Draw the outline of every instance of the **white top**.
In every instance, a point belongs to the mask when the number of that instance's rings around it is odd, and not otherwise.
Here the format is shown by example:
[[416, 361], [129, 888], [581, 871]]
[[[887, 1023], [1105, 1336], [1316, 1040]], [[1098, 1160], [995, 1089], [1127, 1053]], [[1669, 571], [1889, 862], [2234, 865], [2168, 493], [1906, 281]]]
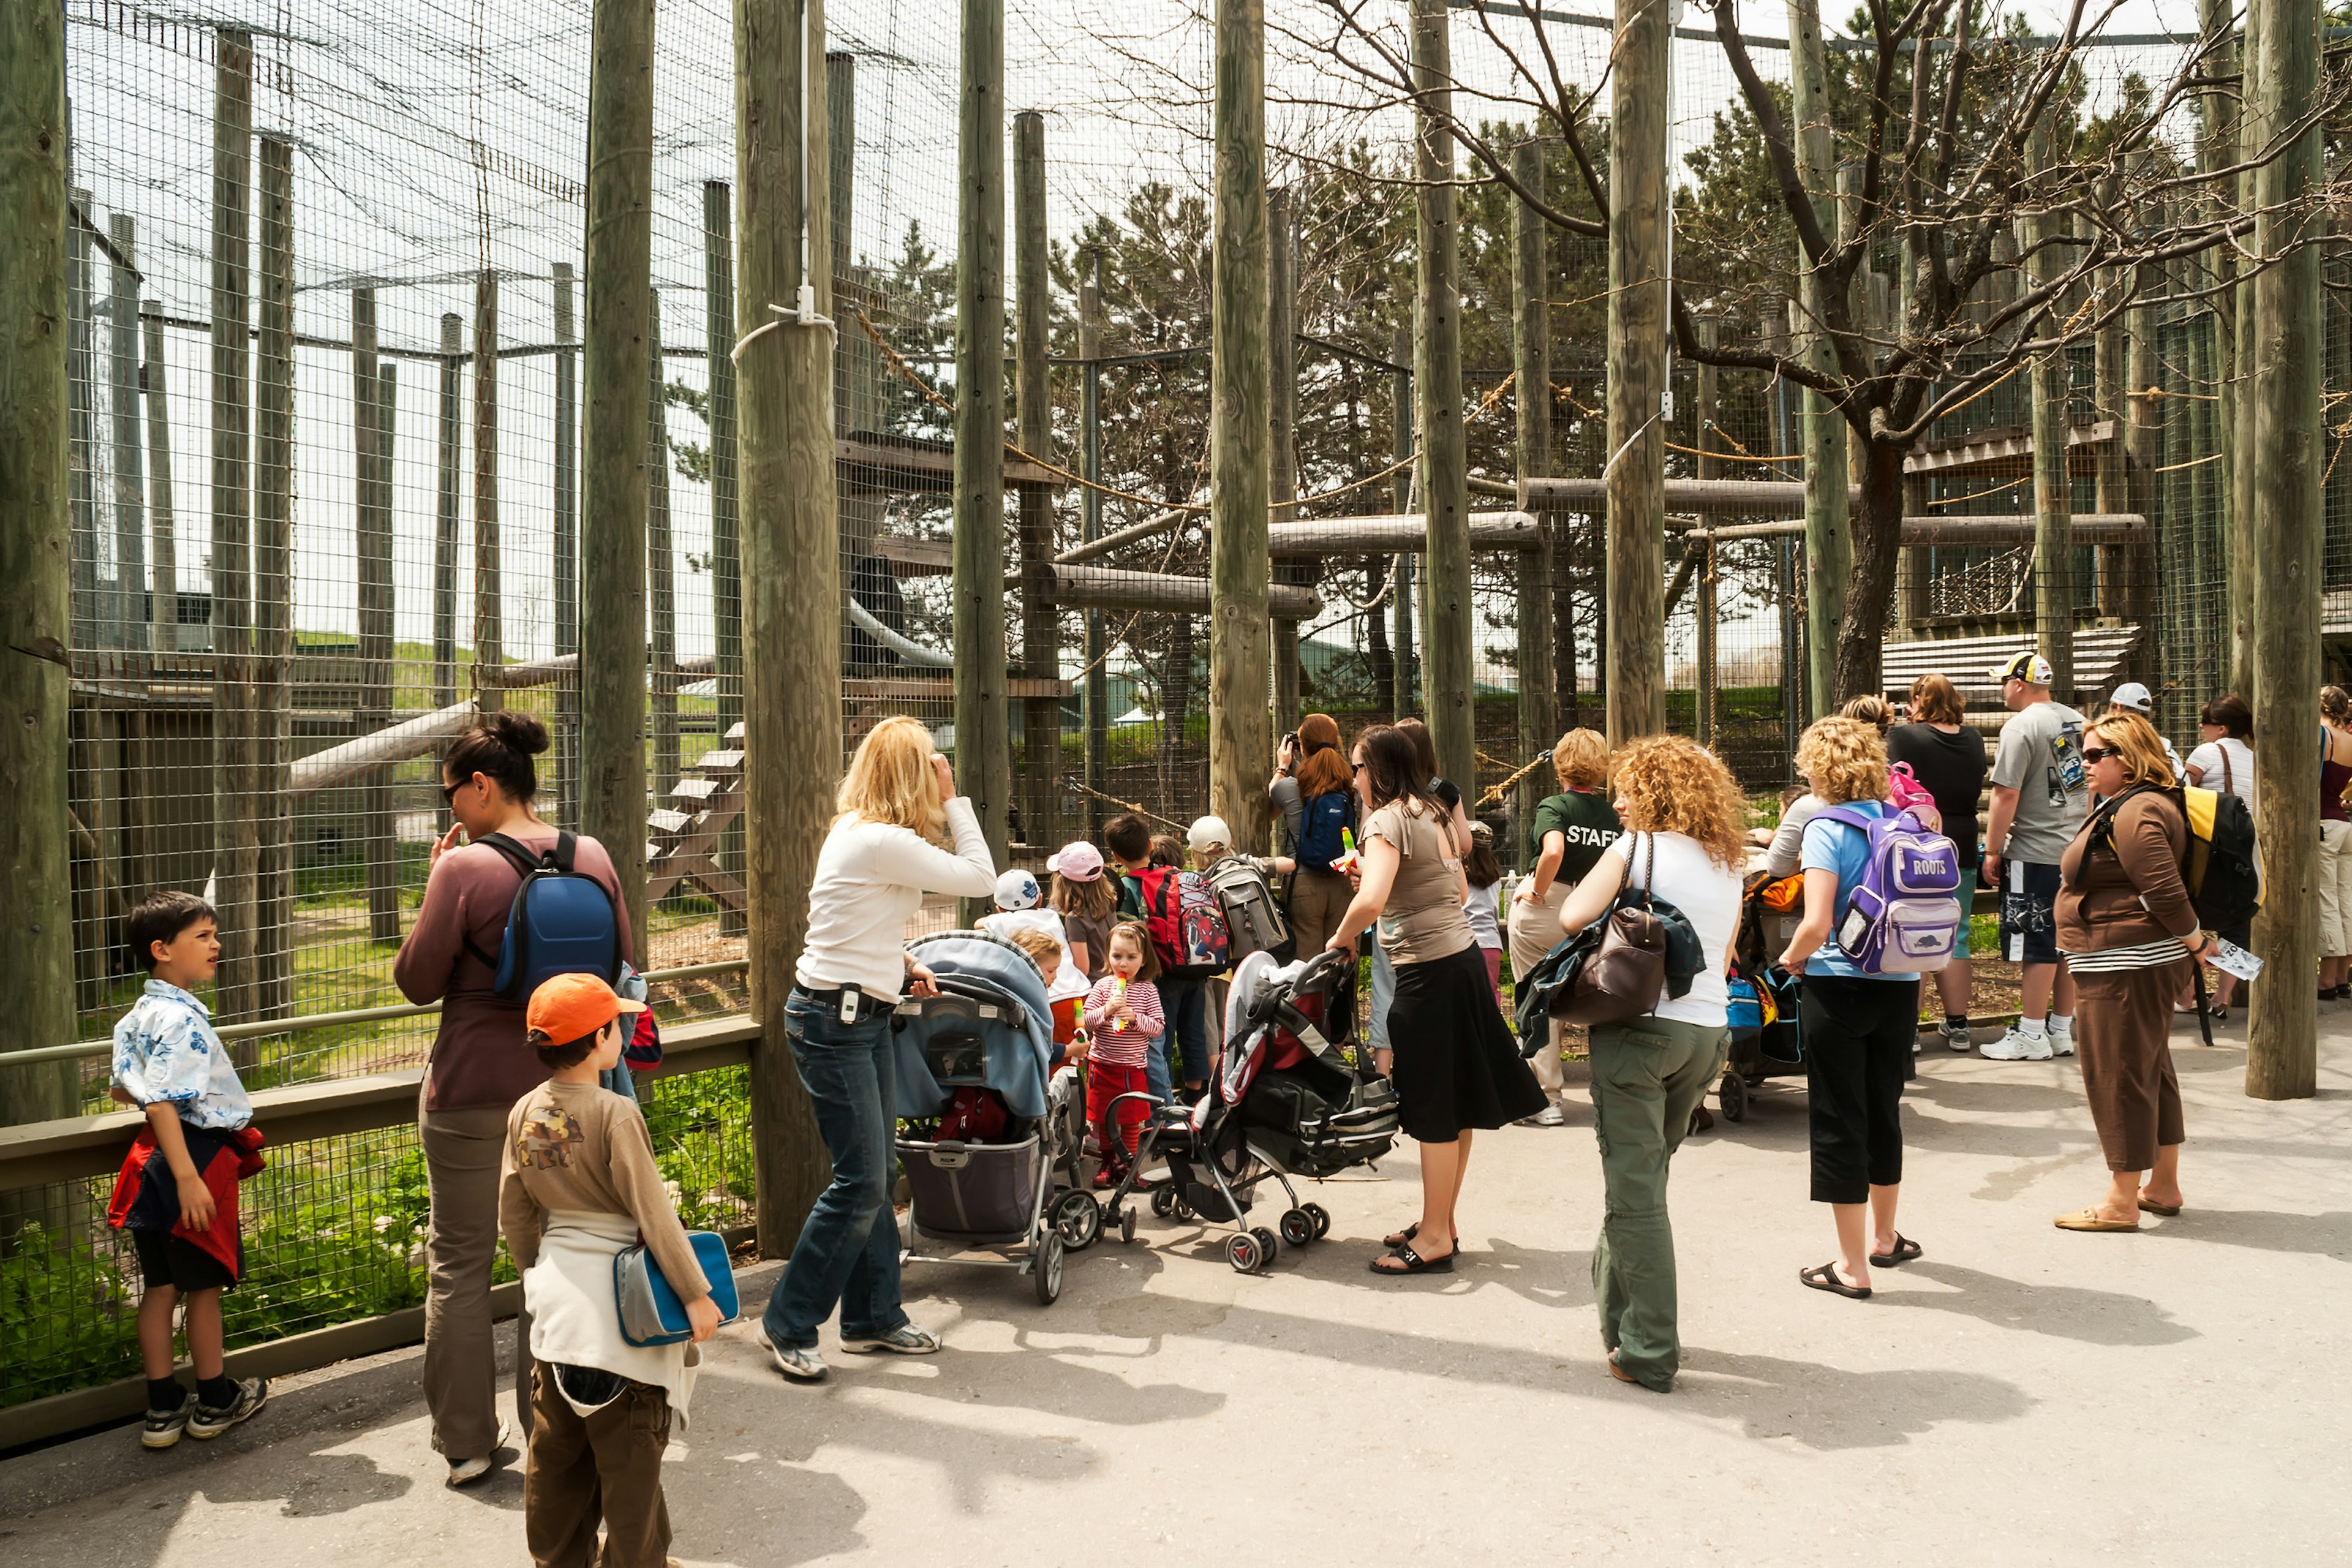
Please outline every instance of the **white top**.
[[1505, 945], [1498, 921], [1497, 910], [1501, 884], [1499, 880], [1482, 889], [1474, 885], [1467, 888], [1464, 903], [1465, 913], [1476, 945], [1485, 949], [1502, 950]]
[[[1696, 840], [1679, 833], [1624, 834], [1604, 854], [1604, 860], [1613, 857], [1612, 876], [1631, 859], [1633, 886], [1648, 887], [1657, 897], [1675, 905], [1688, 919], [1702, 946], [1702, 963], [1684, 997], [1663, 999], [1652, 1016], [1715, 1028], [1727, 1026], [1727, 953], [1736, 933], [1741, 902], [1743, 877], [1739, 868], [1727, 868], [1712, 860]], [[1654, 840], [1654, 886], [1644, 880]]]
[[2242, 740], [2226, 736], [2218, 741], [2200, 743], [2186, 758], [2187, 768], [2200, 769], [2200, 787], [2218, 792], [2225, 789], [2239, 795], [2252, 810], [2254, 804], [2254, 760], [2250, 747]]
[[1055, 939], [1060, 949], [1060, 966], [1048, 988], [1049, 1000], [1057, 1001], [1088, 994], [1088, 979], [1078, 970], [1070, 949], [1061, 913], [1045, 907], [1016, 910], [1002, 910], [982, 918], [979, 928], [1010, 942], [1015, 931], [1039, 930]]
[[992, 896], [997, 872], [969, 798], [958, 796], [944, 803], [952, 851], [943, 849], [907, 827], [849, 818], [835, 825], [822, 847], [810, 892], [809, 930], [795, 972], [800, 986], [813, 991], [854, 986], [886, 1001], [899, 996], [905, 984], [904, 937], [906, 922], [918, 912], [925, 890], [977, 898]]

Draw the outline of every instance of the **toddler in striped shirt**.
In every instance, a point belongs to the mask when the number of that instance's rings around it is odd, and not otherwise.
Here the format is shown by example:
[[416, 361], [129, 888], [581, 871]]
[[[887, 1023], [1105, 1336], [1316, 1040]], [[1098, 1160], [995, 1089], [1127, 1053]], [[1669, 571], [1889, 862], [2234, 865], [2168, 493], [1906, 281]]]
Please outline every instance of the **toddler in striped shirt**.
[[1101, 1189], [1114, 1186], [1123, 1178], [1138, 1145], [1140, 1127], [1150, 1115], [1148, 1100], [1118, 1097], [1148, 1092], [1147, 1061], [1166, 1025], [1155, 981], [1160, 970], [1143, 922], [1127, 920], [1113, 927], [1108, 937], [1105, 976], [1089, 990], [1078, 1019], [1089, 1037], [1087, 1103], [1088, 1122], [1096, 1127], [1104, 1154], [1093, 1184]]

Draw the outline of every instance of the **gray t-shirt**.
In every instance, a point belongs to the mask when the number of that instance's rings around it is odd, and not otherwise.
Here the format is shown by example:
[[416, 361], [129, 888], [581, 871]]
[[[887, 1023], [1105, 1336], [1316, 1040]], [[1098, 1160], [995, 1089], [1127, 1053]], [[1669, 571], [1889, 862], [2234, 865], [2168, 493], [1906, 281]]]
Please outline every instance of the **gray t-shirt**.
[[2089, 792], [2081, 752], [2084, 719], [2076, 710], [2054, 701], [2039, 702], [2017, 712], [2003, 726], [1990, 781], [1994, 786], [2016, 789], [2019, 798], [2003, 854], [2010, 859], [2042, 864], [2057, 865], [2086, 814]]

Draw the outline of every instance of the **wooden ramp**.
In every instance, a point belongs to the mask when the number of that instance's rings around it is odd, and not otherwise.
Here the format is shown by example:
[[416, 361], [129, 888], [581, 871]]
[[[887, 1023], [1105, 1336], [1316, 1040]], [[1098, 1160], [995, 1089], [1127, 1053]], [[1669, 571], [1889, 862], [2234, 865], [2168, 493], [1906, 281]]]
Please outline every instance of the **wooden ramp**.
[[[1979, 637], [1886, 642], [1882, 653], [1882, 682], [1887, 697], [1905, 700], [1912, 682], [1920, 675], [1939, 671], [1951, 680], [1968, 704], [1972, 721], [1992, 719], [2002, 713], [2000, 691], [1989, 671], [2007, 659], [2039, 646], [2032, 633], [2021, 632]], [[2140, 628], [2137, 625], [2079, 627], [2073, 634], [2078, 709], [2103, 703], [2115, 686], [2131, 677], [2139, 650]]]
[[739, 722], [729, 729], [723, 748], [705, 752], [671, 791], [671, 805], [655, 808], [649, 813], [646, 868], [647, 904], [657, 903], [684, 882], [691, 883], [739, 917], [749, 913], [745, 885], [718, 865], [717, 851], [722, 833], [740, 816], [744, 806], [743, 726]]

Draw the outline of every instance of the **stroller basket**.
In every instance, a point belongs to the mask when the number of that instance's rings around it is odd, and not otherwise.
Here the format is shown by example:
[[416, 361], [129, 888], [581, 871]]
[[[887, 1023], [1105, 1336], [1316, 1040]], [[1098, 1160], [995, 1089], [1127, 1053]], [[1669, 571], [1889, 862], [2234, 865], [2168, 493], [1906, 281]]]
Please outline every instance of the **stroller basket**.
[[1045, 1158], [1040, 1134], [1034, 1132], [1018, 1143], [998, 1144], [898, 1140], [896, 1149], [909, 1182], [913, 1226], [929, 1237], [971, 1245], [1007, 1245], [1024, 1240], [1034, 1220], [1038, 1199], [1040, 1163]]
[[1319, 1176], [1377, 1159], [1388, 1152], [1399, 1131], [1395, 1090], [1386, 1079], [1360, 1084], [1354, 1075], [1328, 1058], [1308, 1057], [1291, 1067], [1261, 1071], [1243, 1103], [1243, 1116], [1254, 1138], [1278, 1164], [1302, 1174]]

